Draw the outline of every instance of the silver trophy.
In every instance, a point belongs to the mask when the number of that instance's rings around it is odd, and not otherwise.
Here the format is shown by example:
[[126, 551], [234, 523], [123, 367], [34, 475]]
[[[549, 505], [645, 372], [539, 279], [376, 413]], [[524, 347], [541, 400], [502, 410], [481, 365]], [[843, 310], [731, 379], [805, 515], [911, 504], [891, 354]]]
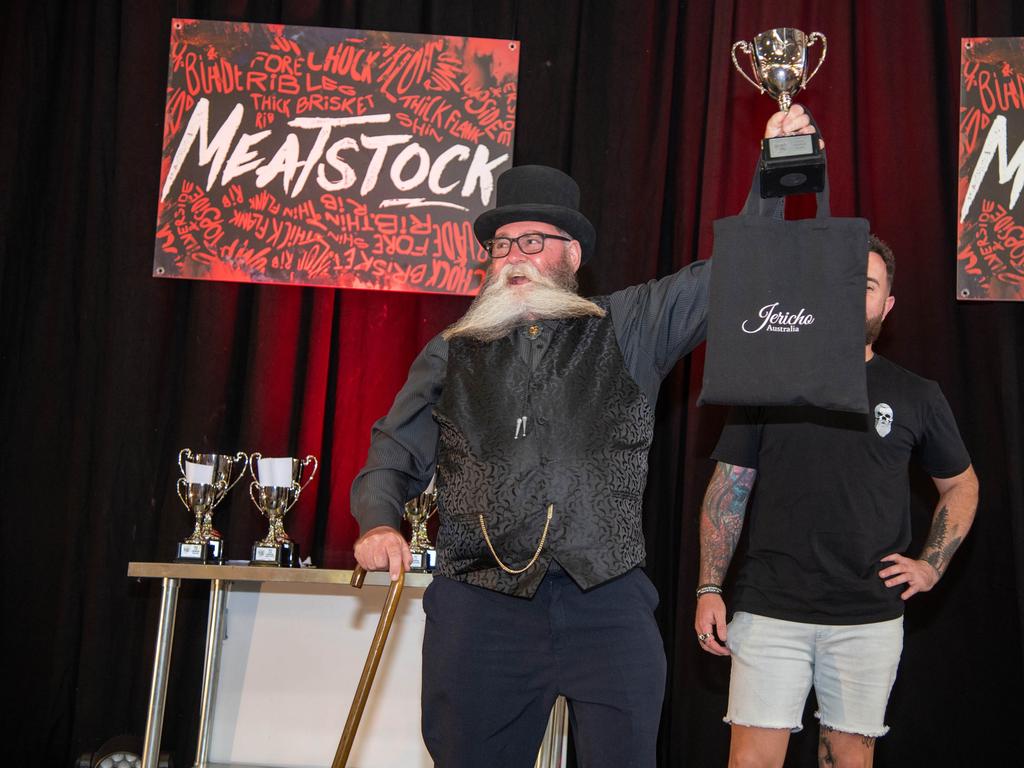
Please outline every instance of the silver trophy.
[[[742, 76], [762, 93], [767, 93], [777, 100], [780, 110], [788, 113], [794, 96], [806, 86], [819, 70], [826, 57], [828, 39], [819, 32], [805, 33], [795, 28], [775, 28], [758, 34], [752, 42], [740, 41], [734, 43], [731, 50], [732, 62]], [[821, 192], [824, 186], [825, 161], [816, 136], [806, 134], [788, 135], [763, 140], [760, 167], [760, 193], [762, 198], [771, 198], [806, 192]], [[821, 53], [815, 68], [808, 74], [807, 52], [819, 39], [821, 43]], [[748, 75], [737, 59], [737, 50], [747, 54], [750, 61], [753, 78]]]
[[[198, 453], [186, 448], [179, 451], [178, 464], [182, 477], [178, 482], [179, 498], [185, 501], [182, 491], [183, 483], [187, 486], [195, 485], [198, 479], [200, 485], [207, 484], [212, 488], [212, 502], [203, 505], [202, 519], [199, 526], [201, 538], [210, 545], [207, 560], [222, 562], [225, 558], [225, 541], [220, 532], [213, 526], [212, 519], [214, 510], [243, 476], [249, 461], [248, 455], [240, 451], [233, 456], [225, 454], [207, 453]], [[180, 545], [190, 542], [197, 535], [194, 531], [190, 539], [179, 544], [178, 560], [192, 558], [182, 557]]]
[[421, 572], [431, 572], [436, 565], [437, 553], [429, 538], [427, 527], [428, 520], [437, 512], [436, 493], [428, 490], [407, 502], [404, 506], [404, 516], [410, 524], [411, 530], [410, 550], [411, 554], [411, 570]]
[[184, 506], [193, 514], [195, 522], [194, 530], [190, 536], [177, 544], [176, 562], [206, 563], [214, 560], [212, 543], [203, 536], [203, 522], [210, 513], [218, 493], [212, 483], [190, 482], [184, 477], [177, 480], [177, 493]]
[[[742, 76], [762, 93], [767, 93], [777, 100], [780, 110], [788, 111], [792, 103], [792, 98], [809, 83], [824, 62], [827, 51], [827, 38], [817, 31], [807, 35], [800, 30], [792, 28], [775, 28], [756, 35], [752, 43], [740, 41], [734, 43], [731, 50], [733, 63]], [[813, 71], [807, 75], [807, 49], [813, 46], [818, 39], [822, 45], [820, 57]], [[737, 48], [749, 56], [754, 79], [747, 75], [736, 56]]]
[[251, 500], [268, 521], [268, 533], [253, 545], [251, 565], [296, 567], [300, 565], [298, 544], [288, 536], [283, 524], [284, 517], [298, 501], [302, 492], [312, 480], [318, 468], [318, 461], [311, 455], [302, 460], [290, 457], [278, 458], [266, 458], [258, 453], [252, 453], [249, 466], [253, 479], [249, 487]]

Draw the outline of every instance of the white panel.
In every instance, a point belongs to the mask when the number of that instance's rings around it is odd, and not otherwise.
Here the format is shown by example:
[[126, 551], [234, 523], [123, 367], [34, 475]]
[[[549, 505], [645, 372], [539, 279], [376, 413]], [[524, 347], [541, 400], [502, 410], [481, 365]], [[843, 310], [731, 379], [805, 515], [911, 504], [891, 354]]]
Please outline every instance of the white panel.
[[[210, 761], [297, 767], [330, 766], [386, 595], [386, 588], [367, 585], [361, 590], [340, 586], [234, 582], [226, 597], [225, 632], [214, 703]], [[420, 736], [420, 655], [424, 626], [421, 588], [406, 586], [357, 734], [349, 764], [350, 768], [430, 768], [432, 764]]]

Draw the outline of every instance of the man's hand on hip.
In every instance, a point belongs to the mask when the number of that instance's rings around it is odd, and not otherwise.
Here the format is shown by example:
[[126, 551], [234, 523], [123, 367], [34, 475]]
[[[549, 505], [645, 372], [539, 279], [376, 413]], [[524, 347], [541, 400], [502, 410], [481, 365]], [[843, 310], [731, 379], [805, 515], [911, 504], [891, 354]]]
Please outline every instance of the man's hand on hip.
[[881, 563], [892, 563], [889, 567], [879, 571], [879, 577], [883, 579], [885, 586], [890, 588], [905, 584], [907, 588], [901, 594], [901, 599], [906, 600], [917, 593], [930, 591], [939, 580], [939, 574], [931, 564], [923, 560], [916, 560], [894, 553], [882, 558]]
[[381, 571], [386, 570], [390, 572], [391, 580], [397, 580], [400, 571], [409, 571], [411, 564], [411, 555], [408, 543], [397, 529], [385, 525], [370, 529], [356, 541], [354, 551], [357, 562], [366, 570]]

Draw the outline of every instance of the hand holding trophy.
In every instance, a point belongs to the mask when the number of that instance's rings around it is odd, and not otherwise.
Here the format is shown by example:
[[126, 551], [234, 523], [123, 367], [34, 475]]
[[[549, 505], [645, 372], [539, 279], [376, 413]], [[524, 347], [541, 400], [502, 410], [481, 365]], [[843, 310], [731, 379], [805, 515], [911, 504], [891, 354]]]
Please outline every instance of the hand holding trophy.
[[[743, 77], [762, 93], [767, 93], [777, 100], [780, 110], [788, 113], [794, 96], [806, 86], [818, 71], [825, 60], [827, 49], [827, 38], [817, 31], [807, 35], [800, 30], [791, 28], [774, 28], [756, 35], [753, 42], [739, 41], [733, 44], [731, 54], [734, 65]], [[819, 192], [823, 190], [825, 161], [816, 136], [809, 134], [800, 134], [766, 139], [762, 140], [762, 153], [760, 169], [760, 192], [762, 199], [807, 192]], [[814, 70], [807, 74], [807, 51], [819, 39], [821, 43], [821, 54]], [[753, 79], [748, 75], [737, 59], [736, 50], [749, 55]]]

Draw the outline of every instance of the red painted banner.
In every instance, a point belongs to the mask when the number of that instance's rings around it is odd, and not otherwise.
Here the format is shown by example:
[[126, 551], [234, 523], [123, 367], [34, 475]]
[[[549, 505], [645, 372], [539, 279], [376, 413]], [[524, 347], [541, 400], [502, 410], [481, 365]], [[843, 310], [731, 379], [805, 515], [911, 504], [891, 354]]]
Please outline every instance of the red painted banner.
[[1024, 38], [966, 38], [961, 41], [961, 84], [959, 152], [957, 280], [957, 296], [965, 300], [1024, 300], [1024, 206], [1018, 206], [1024, 184]]
[[216, 280], [459, 294], [475, 294], [485, 273], [485, 257], [472, 232], [472, 220], [493, 204], [495, 177], [511, 166], [517, 91], [519, 45], [516, 41], [357, 30], [175, 19], [172, 24], [154, 269], [154, 276]]

